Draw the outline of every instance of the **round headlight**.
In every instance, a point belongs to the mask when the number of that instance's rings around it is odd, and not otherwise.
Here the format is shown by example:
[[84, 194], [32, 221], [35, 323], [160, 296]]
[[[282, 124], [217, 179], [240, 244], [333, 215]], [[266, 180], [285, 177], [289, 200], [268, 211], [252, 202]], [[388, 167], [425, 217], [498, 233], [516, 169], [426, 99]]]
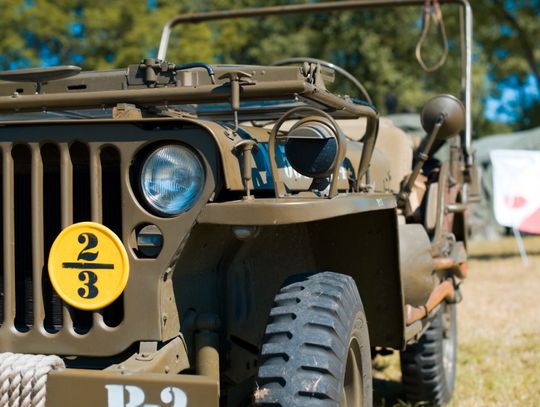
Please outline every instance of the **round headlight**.
[[285, 152], [287, 159], [293, 168], [299, 173], [307, 177], [319, 179], [328, 177], [334, 171], [339, 155], [337, 138], [333, 128], [325, 122], [313, 120], [309, 117], [298, 122], [289, 132], [285, 147]]
[[198, 198], [203, 189], [205, 181], [204, 168], [199, 158], [188, 148], [178, 145], [167, 145], [154, 150], [147, 158], [142, 167], [141, 176], [141, 182], [142, 194], [148, 205], [158, 214], [168, 216], [175, 216], [191, 208]]

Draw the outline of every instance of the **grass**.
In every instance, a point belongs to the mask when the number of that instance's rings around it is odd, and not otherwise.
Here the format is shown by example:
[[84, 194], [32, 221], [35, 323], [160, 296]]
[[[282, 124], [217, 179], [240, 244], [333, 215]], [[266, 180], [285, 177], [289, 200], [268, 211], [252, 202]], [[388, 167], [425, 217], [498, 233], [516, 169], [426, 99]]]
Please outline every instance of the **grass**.
[[[526, 237], [525, 243], [529, 256], [529, 266], [525, 268], [518, 254], [514, 238], [506, 238], [492, 242], [473, 242], [470, 246], [469, 278], [462, 286], [464, 299], [458, 308], [459, 349], [456, 387], [451, 407], [516, 406], [540, 406], [540, 237]], [[392, 356], [375, 359], [375, 407], [413, 406], [403, 402], [400, 383], [399, 357], [396, 351]]]

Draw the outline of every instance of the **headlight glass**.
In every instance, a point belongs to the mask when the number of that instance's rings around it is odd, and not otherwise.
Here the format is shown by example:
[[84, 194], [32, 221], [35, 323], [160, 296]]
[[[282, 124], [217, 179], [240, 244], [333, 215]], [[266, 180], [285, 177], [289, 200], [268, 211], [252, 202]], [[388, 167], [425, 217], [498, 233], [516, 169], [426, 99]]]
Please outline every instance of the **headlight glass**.
[[158, 148], [150, 154], [144, 163], [141, 173], [141, 184], [143, 196], [147, 202], [158, 214], [168, 216], [175, 216], [191, 208], [198, 198], [204, 186], [205, 180], [204, 168], [199, 158], [188, 148], [178, 145], [169, 145]]

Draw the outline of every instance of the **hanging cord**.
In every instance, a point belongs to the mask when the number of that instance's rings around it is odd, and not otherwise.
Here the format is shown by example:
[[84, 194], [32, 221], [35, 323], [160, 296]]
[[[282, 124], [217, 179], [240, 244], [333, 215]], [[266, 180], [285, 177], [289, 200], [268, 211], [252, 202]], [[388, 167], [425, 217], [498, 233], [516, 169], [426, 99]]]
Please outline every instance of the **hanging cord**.
[[[445, 63], [447, 59], [449, 50], [448, 45], [448, 41], [441, 7], [438, 0], [426, 0], [423, 9], [423, 16], [422, 31], [416, 49], [416, 58], [423, 70], [429, 73], [434, 72], [441, 68]], [[432, 66], [428, 66], [425, 62], [422, 55], [422, 49], [430, 29], [431, 19], [437, 25], [443, 48], [443, 54], [438, 62]]]

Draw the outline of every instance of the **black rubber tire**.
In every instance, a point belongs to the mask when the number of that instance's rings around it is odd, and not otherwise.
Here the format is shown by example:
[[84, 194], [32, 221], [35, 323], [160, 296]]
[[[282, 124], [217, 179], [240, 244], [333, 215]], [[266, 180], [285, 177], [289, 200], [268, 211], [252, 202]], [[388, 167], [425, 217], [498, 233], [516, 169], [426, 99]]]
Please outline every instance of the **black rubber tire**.
[[425, 332], [418, 342], [407, 347], [401, 354], [401, 360], [402, 378], [405, 396], [407, 400], [416, 403], [422, 402], [425, 406], [442, 406], [448, 403], [452, 397], [455, 383], [457, 356], [457, 335], [456, 304], [443, 304]]
[[352, 406], [346, 404], [345, 388], [350, 399], [358, 400], [355, 407], [372, 407], [371, 355], [366, 318], [355, 282], [350, 276], [329, 272], [325, 272], [288, 280], [276, 296], [267, 326], [261, 352], [254, 399], [254, 406], [308, 407]]

